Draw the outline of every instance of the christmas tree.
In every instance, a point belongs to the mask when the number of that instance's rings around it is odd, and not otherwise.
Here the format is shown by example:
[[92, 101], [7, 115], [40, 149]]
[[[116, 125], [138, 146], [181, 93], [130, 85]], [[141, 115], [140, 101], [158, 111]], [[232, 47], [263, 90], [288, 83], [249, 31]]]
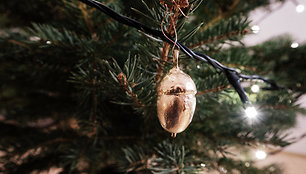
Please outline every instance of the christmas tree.
[[[209, 172], [226, 173], [280, 173], [279, 167], [273, 165], [262, 168], [256, 167], [255, 162], [248, 154], [251, 149], [281, 149], [295, 141], [286, 139], [285, 131], [294, 126], [297, 113], [305, 112], [295, 103], [306, 90], [305, 68], [306, 44], [294, 49], [290, 48], [292, 40], [288, 35], [274, 38], [259, 45], [246, 47], [241, 40], [252, 32], [248, 15], [255, 9], [265, 7], [268, 11], [270, 3], [285, 3], [281, 0], [274, 1], [258, 0], [245, 1], [239, 0], [216, 1], [212, 0], [145, 0], [123, 1], [101, 0], [100, 2], [122, 16], [111, 15], [92, 5], [85, 0], [29, 0], [21, 2], [17, 0], [2, 0], [0, 7], [0, 88], [0, 173], [27, 173], [45, 171], [56, 167], [60, 173], [205, 173]], [[173, 137], [163, 129], [159, 121], [157, 107], [159, 84], [176, 62], [173, 50], [179, 50], [178, 67], [192, 78], [197, 88], [195, 113], [192, 121], [186, 130]], [[194, 54], [207, 58], [199, 61], [186, 53]], [[261, 75], [247, 78], [243, 75]]]

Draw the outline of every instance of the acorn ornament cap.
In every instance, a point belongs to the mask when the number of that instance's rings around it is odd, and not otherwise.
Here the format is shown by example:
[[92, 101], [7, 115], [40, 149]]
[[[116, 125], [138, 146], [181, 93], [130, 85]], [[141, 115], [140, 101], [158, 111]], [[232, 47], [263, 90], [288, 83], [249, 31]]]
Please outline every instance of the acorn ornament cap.
[[[194, 82], [189, 75], [188, 75], [181, 70], [176, 66], [170, 70], [161, 81], [158, 87], [157, 111], [159, 120], [162, 127], [169, 132], [172, 133], [172, 136], [175, 137], [177, 133], [184, 131], [188, 126], [192, 120], [196, 105], [196, 99], [195, 95], [197, 92], [196, 87]], [[178, 53], [175, 49], [174, 54], [174, 63], [177, 65]]]

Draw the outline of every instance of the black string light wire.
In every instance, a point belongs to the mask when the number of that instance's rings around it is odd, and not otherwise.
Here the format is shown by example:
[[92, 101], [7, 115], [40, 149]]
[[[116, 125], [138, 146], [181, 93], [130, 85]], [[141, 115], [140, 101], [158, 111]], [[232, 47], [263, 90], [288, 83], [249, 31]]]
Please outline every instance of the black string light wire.
[[[249, 103], [248, 98], [245, 92], [240, 83], [240, 79], [260, 80], [270, 85], [270, 87], [264, 88], [270, 90], [277, 90], [285, 88], [280, 86], [271, 80], [255, 75], [246, 75], [239, 73], [236, 69], [224, 66], [216, 60], [203, 53], [197, 53], [193, 51], [186, 46], [182, 44], [177, 41], [176, 44], [180, 49], [183, 52], [188, 56], [194, 59], [199, 60], [206, 62], [212, 66], [216, 69], [221, 70], [226, 76], [229, 82], [234, 88], [238, 94], [243, 104]], [[114, 19], [120, 23], [133, 27], [147, 34], [160, 38], [164, 41], [170, 44], [174, 44], [174, 39], [169, 36], [165, 36], [162, 32], [158, 30], [152, 29], [137, 21], [123, 15], [119, 14], [110, 8], [104, 5], [97, 1], [93, 0], [80, 0], [80, 1], [101, 11], [110, 17]]]

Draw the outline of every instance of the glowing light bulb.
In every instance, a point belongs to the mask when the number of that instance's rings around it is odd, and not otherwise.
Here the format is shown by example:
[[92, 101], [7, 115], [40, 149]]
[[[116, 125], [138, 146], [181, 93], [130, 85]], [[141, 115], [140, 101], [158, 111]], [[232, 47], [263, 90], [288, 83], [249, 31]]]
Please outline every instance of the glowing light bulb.
[[254, 31], [252, 32], [256, 34], [257, 33], [260, 31], [260, 27], [257, 25], [255, 25], [251, 27], [251, 30]]
[[291, 48], [296, 48], [300, 45], [296, 42], [293, 42], [291, 45]]
[[253, 91], [251, 92], [258, 93], [260, 91], [260, 87], [257, 85], [252, 85], [251, 90]]
[[296, 6], [296, 12], [298, 13], [302, 13], [303, 12], [305, 8], [304, 9], [304, 5], [300, 4]]
[[255, 154], [256, 158], [260, 160], [262, 160], [266, 158], [267, 157], [267, 153], [265, 151], [261, 150], [257, 150]]
[[257, 112], [255, 108], [256, 107], [250, 106], [246, 108], [245, 111], [246, 116], [250, 119], [255, 119], [258, 113]]

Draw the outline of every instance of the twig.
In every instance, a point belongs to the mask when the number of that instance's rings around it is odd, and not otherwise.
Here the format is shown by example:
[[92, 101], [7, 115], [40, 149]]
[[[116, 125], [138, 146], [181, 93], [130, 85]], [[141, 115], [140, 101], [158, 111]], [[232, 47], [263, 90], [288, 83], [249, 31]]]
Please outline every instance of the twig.
[[169, 61], [168, 60], [168, 56], [170, 47], [170, 44], [166, 42], [165, 42], [163, 47], [162, 49], [161, 56], [161, 60], [160, 64], [158, 64], [156, 79], [158, 83], [160, 81], [163, 74], [163, 68], [165, 64], [165, 62]]
[[221, 91], [225, 89], [227, 89], [231, 87], [230, 85], [225, 85], [227, 86], [221, 85], [223, 86], [220, 86], [216, 88], [208, 89], [203, 91], [199, 91], [196, 95], [197, 96], [199, 96], [210, 93]]
[[[160, 81], [163, 74], [163, 68], [165, 64], [168, 60], [168, 56], [170, 47], [170, 44], [168, 42], [164, 42], [164, 45], [161, 52], [161, 63], [159, 64], [158, 65], [156, 79], [158, 83]], [[168, 8], [166, 5], [166, 10], [164, 18], [162, 19], [161, 26], [161, 32], [162, 32], [164, 36], [168, 38], [166, 34], [164, 33], [163, 28], [163, 23], [165, 18], [166, 18], [168, 12]], [[170, 30], [169, 31], [169, 26], [167, 29], [167, 33], [169, 34]]]
[[[272, 151], [267, 154], [271, 155], [275, 155], [281, 152], [286, 148], [284, 147], [281, 148], [273, 151]], [[296, 143], [300, 141], [306, 137], [306, 133], [303, 134], [299, 137], [297, 139], [294, 143]]]
[[227, 66], [230, 67], [236, 67], [242, 70], [246, 70], [255, 72], [258, 71], [257, 68], [249, 66], [241, 65], [240, 64], [226, 63], [222, 62], [222, 64]]
[[30, 47], [25, 44], [15, 40], [9, 39], [8, 42], [9, 42], [16, 45], [27, 48], [28, 48]]
[[223, 11], [219, 10], [219, 15], [214, 18], [208, 23], [202, 27], [201, 32], [205, 31], [207, 29], [212, 26], [216, 23], [221, 20], [225, 17], [230, 14], [231, 10], [232, 10], [239, 4], [240, 0], [235, 0], [232, 4], [228, 9], [226, 12], [221, 12]]
[[38, 145], [38, 147], [44, 146], [56, 143], [69, 142], [74, 141], [77, 139], [67, 138], [58, 138], [50, 140], [49, 140]]
[[86, 23], [88, 29], [91, 34], [91, 35], [94, 40], [98, 40], [98, 38], [97, 34], [94, 30], [94, 26], [89, 14], [88, 13], [86, 9], [86, 5], [80, 2], [79, 4], [79, 8], [81, 11], [83, 15], [85, 23]]
[[121, 32], [117, 34], [113, 37], [112, 36], [112, 40], [107, 44], [106, 45], [104, 48], [104, 50], [106, 50], [112, 45], [116, 42], [115, 41], [122, 37], [122, 35], [125, 33]]
[[132, 91], [130, 91], [128, 82], [127, 81], [126, 75], [123, 73], [121, 73], [117, 75], [117, 79], [119, 80], [120, 84], [130, 96], [134, 102], [135, 102], [137, 106], [141, 107], [145, 106], [137, 97], [136, 93], [135, 95]]
[[261, 108], [270, 109], [275, 109], [284, 110], [289, 109], [291, 108], [287, 106], [283, 104], [284, 105], [266, 105]]
[[[175, 26], [178, 19], [178, 16], [181, 14], [186, 15], [182, 12], [181, 8], [185, 8], [188, 7], [189, 4], [187, 0], [183, 1], [179, 3], [174, 0], [172, 0], [172, 3], [174, 4], [168, 3], [167, 3], [163, 0], [161, 0], [160, 3], [166, 7], [166, 10], [165, 15], [161, 23], [161, 30], [164, 36], [170, 40], [172, 40], [167, 37], [172, 35], [175, 34], [175, 38], [174, 42], [172, 41], [174, 45], [173, 46], [173, 50], [177, 45], [178, 49], [180, 47], [176, 44], [177, 42], [177, 35]], [[165, 63], [163, 63], [168, 61], [168, 57], [170, 46], [171, 45], [167, 42], [164, 42], [164, 45], [161, 54], [161, 61], [162, 59], [161, 65], [158, 66], [156, 78], [158, 83], [160, 81], [163, 74], [163, 67]], [[168, 13], [168, 5], [170, 8], [170, 14], [173, 14], [169, 16], [170, 20], [170, 24], [167, 28], [167, 34], [164, 33], [163, 28], [163, 22]]]
[[244, 35], [249, 33], [252, 31], [248, 29], [245, 30], [241, 31], [238, 30], [234, 31], [233, 31], [229, 33], [226, 33], [226, 34], [211, 38], [207, 40], [201, 41], [198, 43], [193, 44], [188, 47], [190, 48], [194, 48], [204, 45], [208, 43], [212, 43], [212, 42], [224, 39], [231, 37], [232, 37], [236, 36], [240, 34]]

